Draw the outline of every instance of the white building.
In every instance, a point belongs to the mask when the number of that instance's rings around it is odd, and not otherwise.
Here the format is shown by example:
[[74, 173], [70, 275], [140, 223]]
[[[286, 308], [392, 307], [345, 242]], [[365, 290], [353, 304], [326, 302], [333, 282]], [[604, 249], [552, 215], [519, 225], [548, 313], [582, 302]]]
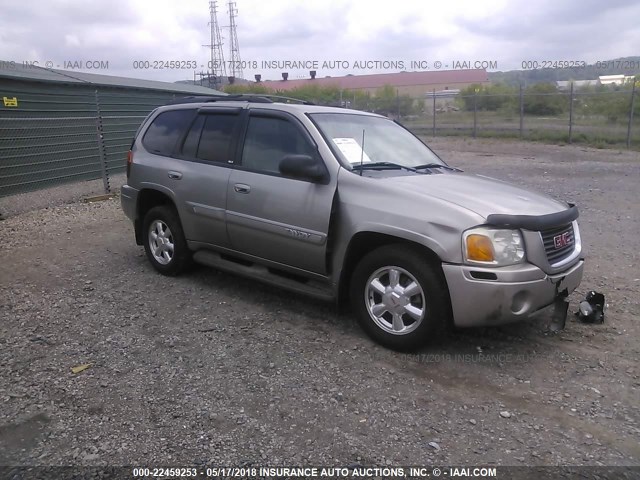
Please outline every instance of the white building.
[[623, 74], [616, 75], [607, 75], [599, 76], [599, 80], [598, 80], [601, 85], [620, 85], [624, 84], [628, 82], [632, 82], [634, 77], [632, 76], [626, 76]]
[[571, 89], [571, 83], [573, 83], [575, 89], [590, 87], [594, 87], [599, 84], [599, 80], [577, 80], [573, 81], [569, 80], [570, 81], [557, 81], [556, 84], [558, 90], [567, 91]]

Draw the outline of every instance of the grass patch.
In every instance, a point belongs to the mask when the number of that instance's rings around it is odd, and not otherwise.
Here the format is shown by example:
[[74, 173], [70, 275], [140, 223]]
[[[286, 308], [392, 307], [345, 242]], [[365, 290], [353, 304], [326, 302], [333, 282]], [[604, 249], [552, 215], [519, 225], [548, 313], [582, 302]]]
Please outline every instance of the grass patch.
[[[569, 144], [569, 134], [567, 129], [540, 128], [525, 128], [522, 137], [518, 128], [493, 128], [489, 126], [478, 126], [476, 138], [517, 139], [552, 144]], [[626, 130], [603, 132], [597, 130], [591, 131], [577, 131], [572, 132], [571, 144], [579, 144], [601, 149], [610, 148], [626, 148]], [[436, 136], [473, 137], [473, 126], [464, 125], [462, 126], [444, 126], [436, 129]], [[433, 137], [433, 128], [423, 125], [406, 125], [415, 135]], [[631, 150], [640, 151], [640, 132], [633, 134], [631, 141]]]

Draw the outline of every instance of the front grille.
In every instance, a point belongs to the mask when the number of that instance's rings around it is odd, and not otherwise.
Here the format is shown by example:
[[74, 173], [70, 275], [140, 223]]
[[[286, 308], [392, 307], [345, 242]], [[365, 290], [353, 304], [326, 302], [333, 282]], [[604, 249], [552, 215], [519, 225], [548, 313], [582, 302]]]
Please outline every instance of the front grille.
[[[542, 231], [541, 234], [545, 250], [549, 264], [552, 265], [559, 262], [568, 257], [574, 252], [575, 244], [575, 238], [573, 224], [562, 226]], [[557, 241], [556, 237], [561, 237]], [[565, 239], [567, 244], [563, 244]]]

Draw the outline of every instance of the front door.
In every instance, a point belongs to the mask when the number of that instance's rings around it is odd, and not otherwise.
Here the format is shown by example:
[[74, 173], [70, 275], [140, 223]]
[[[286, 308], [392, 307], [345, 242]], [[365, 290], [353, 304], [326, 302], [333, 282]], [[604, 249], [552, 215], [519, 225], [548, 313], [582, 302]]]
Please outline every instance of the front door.
[[326, 259], [327, 237], [336, 182], [333, 178], [327, 185], [283, 177], [280, 173], [278, 166], [281, 159], [288, 154], [303, 154], [319, 156], [318, 149], [302, 124], [293, 117], [282, 112], [252, 111], [249, 117], [239, 164], [232, 170], [228, 185], [227, 202], [227, 229], [233, 250], [319, 274], [327, 274]]

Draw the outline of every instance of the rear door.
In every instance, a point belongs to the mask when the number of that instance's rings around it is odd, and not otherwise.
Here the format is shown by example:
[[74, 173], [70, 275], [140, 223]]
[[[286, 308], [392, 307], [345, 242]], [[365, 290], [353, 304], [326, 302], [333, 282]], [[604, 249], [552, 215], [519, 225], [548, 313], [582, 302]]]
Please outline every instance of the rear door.
[[279, 172], [278, 166], [281, 159], [287, 154], [305, 154], [319, 157], [318, 149], [303, 125], [293, 115], [266, 110], [254, 110], [250, 113], [238, 164], [231, 172], [227, 192], [227, 228], [232, 248], [240, 252], [289, 266], [320, 274], [327, 274], [326, 260], [327, 237], [336, 182], [334, 178], [326, 185], [283, 177]]
[[177, 147], [176, 157], [180, 158], [179, 167], [167, 173], [168, 179], [180, 203], [179, 212], [187, 240], [207, 244], [225, 247], [229, 246], [225, 216], [227, 186], [233, 163], [232, 158], [236, 146], [237, 132], [240, 126], [240, 118], [241, 108], [229, 108], [219, 107], [201, 110], [194, 119], [189, 129]]

